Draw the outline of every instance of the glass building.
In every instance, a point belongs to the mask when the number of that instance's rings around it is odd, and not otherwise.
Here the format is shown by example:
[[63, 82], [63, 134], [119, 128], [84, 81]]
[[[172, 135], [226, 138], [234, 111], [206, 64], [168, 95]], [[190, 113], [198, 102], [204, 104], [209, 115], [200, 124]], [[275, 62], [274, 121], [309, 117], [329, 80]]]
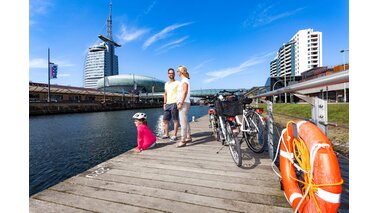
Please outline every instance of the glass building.
[[87, 54], [85, 62], [84, 73], [84, 88], [96, 88], [98, 80], [107, 76], [119, 75], [118, 66], [118, 57], [115, 53], [115, 47], [119, 47], [122, 46], [113, 41], [112, 34], [112, 4], [110, 1], [110, 14], [107, 20], [107, 36], [100, 35], [98, 36], [103, 42], [90, 48]]
[[112, 53], [107, 46], [108, 45], [104, 42], [99, 45], [94, 46], [90, 48], [86, 57], [84, 71], [84, 88], [97, 88], [97, 81], [105, 76], [118, 75], [119, 71], [118, 70], [118, 56], [112, 54]]

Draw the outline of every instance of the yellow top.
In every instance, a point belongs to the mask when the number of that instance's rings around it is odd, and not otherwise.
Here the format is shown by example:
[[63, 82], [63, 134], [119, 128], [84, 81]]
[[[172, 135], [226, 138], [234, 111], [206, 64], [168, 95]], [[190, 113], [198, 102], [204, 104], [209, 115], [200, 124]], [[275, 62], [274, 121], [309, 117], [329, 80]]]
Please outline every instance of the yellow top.
[[176, 81], [171, 82], [169, 81], [165, 83], [165, 90], [167, 95], [166, 100], [166, 104], [172, 104], [177, 102], [177, 93], [178, 87], [180, 82], [175, 80]]

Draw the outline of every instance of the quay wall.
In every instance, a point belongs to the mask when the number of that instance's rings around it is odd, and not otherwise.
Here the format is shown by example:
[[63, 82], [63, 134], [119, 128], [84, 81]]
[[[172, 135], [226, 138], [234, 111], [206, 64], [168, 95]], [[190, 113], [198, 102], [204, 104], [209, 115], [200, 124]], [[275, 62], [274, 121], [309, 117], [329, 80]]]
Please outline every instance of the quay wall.
[[154, 108], [163, 107], [163, 103], [111, 103], [113, 102], [105, 103], [53, 103], [43, 103], [29, 103], [29, 116], [38, 115], [60, 114], [71, 113], [94, 112], [120, 110], [133, 109]]

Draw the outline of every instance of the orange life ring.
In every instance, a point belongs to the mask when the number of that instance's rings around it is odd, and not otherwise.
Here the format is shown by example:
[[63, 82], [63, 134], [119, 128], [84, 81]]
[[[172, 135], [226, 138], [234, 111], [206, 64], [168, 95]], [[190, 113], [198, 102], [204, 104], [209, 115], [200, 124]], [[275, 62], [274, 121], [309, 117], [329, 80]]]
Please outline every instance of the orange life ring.
[[[289, 125], [284, 130], [280, 147], [280, 168], [285, 196], [294, 210], [298, 210], [300, 212], [337, 212], [340, 205], [340, 198], [342, 190], [342, 185], [343, 181], [341, 176], [337, 158], [333, 150], [330, 142], [321, 130], [317, 126], [310, 122], [306, 121], [296, 122], [298, 137], [304, 142], [305, 146], [309, 152], [310, 159], [312, 159], [312, 163], [310, 172], [305, 173], [312, 176], [306, 186], [299, 187], [298, 180], [295, 167], [299, 169], [297, 164], [294, 164], [294, 140], [296, 140], [293, 130], [293, 126]], [[311, 193], [306, 193], [306, 190], [311, 191]], [[310, 153], [316, 148], [316, 152]], [[313, 196], [308, 196], [310, 194]]]

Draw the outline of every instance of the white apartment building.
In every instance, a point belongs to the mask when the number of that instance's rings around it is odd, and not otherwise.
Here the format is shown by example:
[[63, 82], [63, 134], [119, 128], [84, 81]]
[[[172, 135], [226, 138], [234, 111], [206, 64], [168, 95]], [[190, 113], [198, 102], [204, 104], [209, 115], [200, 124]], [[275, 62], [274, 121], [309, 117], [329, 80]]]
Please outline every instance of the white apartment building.
[[277, 76], [277, 77], [284, 76], [299, 76], [303, 72], [313, 68], [322, 66], [322, 32], [314, 32], [313, 29], [305, 29], [297, 32], [287, 43], [282, 45], [279, 50], [276, 57], [271, 61], [270, 66], [270, 74], [272, 77]]
[[270, 76], [277, 76], [277, 69], [278, 71], [277, 66], [278, 56], [276, 56], [270, 63]]
[[[112, 53], [104, 42], [99, 45], [94, 46], [90, 48], [86, 57], [84, 69], [84, 88], [97, 88], [97, 81], [105, 76], [118, 75], [118, 57]], [[113, 63], [111, 67], [111, 63]]]

